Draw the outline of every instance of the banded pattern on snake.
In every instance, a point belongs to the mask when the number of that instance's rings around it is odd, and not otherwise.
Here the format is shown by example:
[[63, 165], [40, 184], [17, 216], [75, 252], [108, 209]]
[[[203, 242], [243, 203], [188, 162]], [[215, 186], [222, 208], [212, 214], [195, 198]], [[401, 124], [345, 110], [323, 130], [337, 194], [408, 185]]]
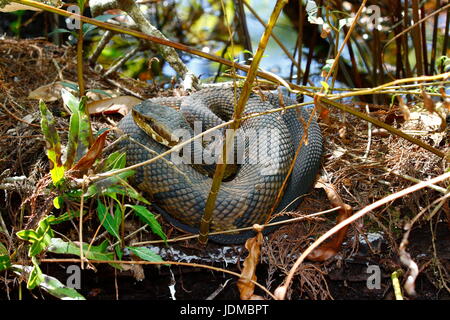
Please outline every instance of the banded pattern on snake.
[[[304, 132], [304, 127], [311, 115], [306, 109], [300, 107], [273, 113], [269, 113], [243, 121], [239, 130], [243, 132], [250, 130], [258, 134], [248, 136], [244, 148], [244, 155], [258, 154], [258, 162], [244, 161], [231, 181], [222, 181], [209, 231], [219, 231], [251, 226], [256, 223], [263, 224], [271, 210]], [[141, 190], [149, 194], [157, 208], [169, 222], [186, 231], [197, 233], [211, 186], [212, 180], [188, 164], [170, 164], [170, 156], [138, 168], [132, 182]], [[134, 107], [135, 113], [151, 113], [153, 109], [161, 109], [161, 105], [179, 108], [178, 114], [183, 114], [188, 121], [201, 120], [205, 123], [205, 127], [210, 127], [232, 118], [235, 102], [241, 91], [230, 88], [215, 88], [201, 90], [188, 96], [182, 97], [149, 99]], [[281, 201], [274, 212], [285, 210], [293, 210], [299, 203], [300, 197], [310, 190], [320, 165], [322, 150], [322, 138], [317, 121], [313, 118], [307, 130], [306, 142], [301, 148]], [[168, 147], [156, 141], [136, 124], [133, 115], [130, 113], [120, 121], [118, 128], [152, 151], [125, 139], [120, 146], [125, 148], [128, 165], [140, 163], [166, 151]], [[277, 95], [269, 94], [262, 99], [259, 95], [252, 93], [246, 105], [245, 115], [264, 112], [280, 106], [296, 104], [292, 99], [285, 97], [281, 104]], [[241, 243], [253, 235], [253, 231], [210, 236], [210, 240], [220, 243]], [[171, 111], [168, 121], [183, 122]], [[266, 148], [261, 152], [262, 140]]]

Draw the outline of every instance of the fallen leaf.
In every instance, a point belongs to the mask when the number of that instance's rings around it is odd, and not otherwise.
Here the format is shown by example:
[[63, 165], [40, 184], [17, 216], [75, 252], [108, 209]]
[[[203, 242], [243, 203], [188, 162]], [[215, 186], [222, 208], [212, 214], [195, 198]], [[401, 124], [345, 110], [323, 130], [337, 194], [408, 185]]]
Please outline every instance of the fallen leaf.
[[119, 96], [119, 97], [104, 99], [95, 101], [88, 103], [88, 109], [90, 114], [110, 114], [117, 113], [125, 115], [130, 111], [132, 107], [141, 102], [142, 100], [132, 96]]
[[[307, 258], [312, 261], [318, 261], [322, 262], [334, 256], [339, 250], [345, 238], [348, 226], [346, 226], [339, 230], [330, 241], [322, 245], [309, 254]], [[336, 222], [339, 223], [352, 215], [353, 211], [352, 207], [344, 203], [342, 199], [333, 186], [319, 179], [319, 180], [316, 184], [315, 188], [323, 188], [326, 193], [328, 198], [330, 202], [333, 207], [340, 207], [338, 217], [336, 218]]]
[[399, 103], [399, 108], [402, 113], [405, 120], [408, 121], [410, 120], [410, 111], [408, 107], [404, 102], [403, 98], [399, 96], [397, 96]]
[[34, 90], [29, 93], [28, 98], [31, 99], [35, 99], [39, 100], [41, 99], [45, 102], [49, 102], [56, 101], [60, 98], [61, 94], [61, 89], [65, 87], [60, 81], [57, 82], [48, 84], [41, 86]]
[[249, 253], [245, 260], [243, 264], [243, 268], [239, 279], [237, 283], [238, 288], [240, 292], [240, 296], [241, 300], [259, 300], [261, 296], [254, 295], [255, 284], [249, 280], [256, 281], [257, 278], [255, 273], [257, 265], [258, 265], [263, 237], [261, 232], [262, 230], [261, 226], [254, 225], [254, 229], [258, 231], [256, 236], [247, 240], [245, 246]]
[[142, 265], [136, 264], [121, 264], [122, 268], [122, 271], [131, 271], [132, 274], [134, 279], [137, 281], [143, 281], [145, 278], [145, 274]]
[[444, 88], [440, 88], [440, 92], [442, 97], [443, 102], [443, 106], [447, 109], [448, 112], [450, 112], [450, 96], [447, 95]]
[[436, 107], [435, 104], [435, 103], [430, 96], [430, 95], [425, 92], [422, 87], [422, 91], [421, 91], [424, 102], [424, 107], [431, 113], [435, 112]]

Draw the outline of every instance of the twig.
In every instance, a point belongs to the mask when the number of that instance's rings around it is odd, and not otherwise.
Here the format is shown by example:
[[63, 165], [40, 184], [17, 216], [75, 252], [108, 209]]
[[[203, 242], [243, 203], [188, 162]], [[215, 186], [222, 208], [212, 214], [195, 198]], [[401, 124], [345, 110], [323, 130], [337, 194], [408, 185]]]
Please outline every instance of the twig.
[[430, 180], [421, 182], [398, 192], [383, 198], [367, 206], [350, 217], [336, 225], [316, 240], [312, 245], [307, 248], [297, 260], [285, 280], [284, 284], [276, 289], [275, 296], [282, 301], [284, 299], [288, 288], [296, 271], [300, 265], [309, 254], [323, 242], [339, 230], [351, 223], [361, 218], [366, 214], [376, 208], [382, 205], [428, 186], [445, 180], [450, 178], [450, 172], [445, 173]]
[[[293, 65], [294, 65], [300, 70], [301, 68], [299, 64], [295, 59], [290, 53], [276, 34], [272, 33], [271, 36], [280, 47], [282, 50], [291, 61]], [[246, 1], [242, 1], [247, 8], [261, 24], [264, 28], [268, 28], [266, 24], [252, 7]]]
[[[321, 215], [336, 211], [340, 209], [340, 207], [334, 207], [334, 208], [319, 212], [303, 216], [279, 221], [266, 224], [265, 223], [265, 227], [280, 225], [289, 223], [296, 222], [315, 217]], [[155, 244], [162, 243], [175, 242], [182, 241], [190, 239], [198, 238], [199, 236], [197, 233], [196, 235], [186, 236], [171, 239], [163, 240], [157, 240], [134, 243], [134, 245], [140, 245]], [[226, 234], [245, 231], [253, 230], [253, 226], [247, 227], [222, 231], [212, 232], [208, 235], [213, 235]]]
[[3, 218], [2, 215], [2, 211], [0, 211], [0, 231], [6, 234], [9, 241], [11, 238], [11, 237], [9, 233]]
[[95, 63], [103, 50], [112, 38], [113, 37], [115, 33], [107, 29], [98, 43], [94, 51], [90, 57], [89, 58], [89, 62], [91, 63]]
[[[372, 123], [370, 122], [368, 122], [368, 140], [365, 154], [363, 155], [362, 160], [365, 161], [367, 160], [370, 152], [372, 137]], [[369, 107], [366, 103], [366, 111], [368, 115], [370, 112]]]
[[[404, 30], [388, 41], [386, 43], [383, 48], [382, 53], [381, 51], [383, 62], [384, 60], [384, 52], [387, 47], [394, 41], [399, 37], [410, 31], [412, 29], [416, 27], [428, 19], [441, 12], [449, 9], [450, 7], [450, 3], [446, 5], [437, 10], [432, 13], [421, 19]], [[384, 68], [387, 70], [385, 64], [383, 63]]]
[[[353, 31], [357, 24], [359, 16], [360, 16], [362, 12], [365, 7], [367, 0], [364, 0], [361, 5], [358, 11], [357, 12], [353, 22], [347, 33], [341, 46], [337, 54], [334, 59], [333, 63], [324, 81], [327, 82], [337, 65], [340, 59], [339, 59], [342, 53], [342, 52], [346, 45]], [[324, 90], [324, 88], [321, 89]]]
[[[173, 261], [133, 261], [111, 260], [89, 260], [90, 263], [96, 263], [119, 264], [127, 264], [134, 265], [132, 264], [141, 265], [175, 265], [191, 267], [196, 268], [203, 268], [211, 270], [230, 274], [239, 278], [241, 275], [237, 273], [224, 269], [212, 266], [193, 263]], [[79, 263], [81, 259], [40, 259], [40, 262], [47, 263]], [[277, 298], [266, 288], [264, 286], [253, 280], [249, 279], [249, 281], [253, 283], [260, 288], [275, 300]]]
[[[409, 241], [408, 239], [413, 226], [424, 213], [428, 211], [431, 206], [437, 203], [436, 207], [440, 207], [440, 204], [444, 202], [450, 195], [450, 192], [447, 192], [447, 194], [440, 198], [436, 200], [431, 204], [425, 208], [420, 211], [411, 221], [404, 226], [404, 228], [406, 231], [404, 234], [401, 242], [399, 248], [400, 261], [409, 269], [409, 273], [406, 281], [404, 286], [407, 293], [412, 296], [415, 295], [415, 281], [419, 273], [419, 270], [417, 265], [412, 259], [409, 253], [406, 251]], [[430, 219], [433, 214], [431, 214], [429, 218]], [[434, 237], [431, 238], [434, 239]]]
[[205, 300], [213, 300], [226, 286], [231, 279], [232, 278], [228, 279], [215, 290], [212, 294], [208, 296]]
[[81, 191], [82, 191], [80, 203], [80, 207], [79, 226], [79, 235], [80, 251], [81, 269], [84, 269], [84, 263], [83, 242], [83, 216], [84, 204], [85, 184], [85, 176], [83, 179]]
[[145, 98], [139, 94], [123, 86], [119, 83], [111, 79], [106, 78], [105, 80], [118, 88], [129, 94], [142, 100], [145, 100]]
[[[119, 8], [127, 12], [134, 21], [139, 27], [140, 30], [147, 34], [155, 36], [167, 40], [164, 35], [147, 20], [143, 14], [139, 6], [136, 4], [134, 0], [116, 0], [119, 6]], [[175, 71], [183, 77], [184, 77], [188, 74], [189, 70], [187, 67], [179, 57], [177, 53], [173, 48], [165, 46], [151, 42], [150, 45], [153, 49], [160, 53], [164, 59], [168, 62]]]
[[210, 191], [205, 206], [205, 211], [200, 223], [199, 234], [199, 242], [206, 245], [209, 229], [209, 225], [213, 217], [212, 216], [220, 186], [226, 169], [227, 145], [231, 144], [234, 138], [235, 134], [241, 123], [241, 116], [244, 110], [247, 101], [250, 95], [252, 84], [257, 75], [258, 67], [261, 60], [274, 26], [282, 9], [286, 4], [288, 0], [278, 0], [274, 8], [267, 27], [264, 32], [260, 40], [258, 48], [255, 54], [239, 97], [239, 99], [235, 107], [233, 118], [234, 121], [230, 124], [231, 134], [227, 136], [222, 150], [220, 163], [216, 165], [216, 170], [214, 174]]
[[127, 52], [120, 60], [106, 71], [103, 76], [106, 77], [112, 73], [116, 71], [125, 64], [125, 62], [129, 60], [132, 57], [139, 51], [140, 47], [141, 46], [137, 46]]

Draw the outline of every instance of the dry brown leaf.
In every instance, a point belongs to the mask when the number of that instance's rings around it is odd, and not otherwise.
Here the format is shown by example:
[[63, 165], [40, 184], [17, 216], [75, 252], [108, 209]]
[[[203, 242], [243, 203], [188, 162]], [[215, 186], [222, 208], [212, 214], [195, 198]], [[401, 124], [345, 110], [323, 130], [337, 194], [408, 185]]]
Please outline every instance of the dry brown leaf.
[[330, 26], [326, 23], [324, 23], [322, 28], [321, 35], [320, 33], [321, 38], [325, 39], [329, 37], [328, 36], [331, 32], [332, 31]]
[[136, 281], [142, 281], [145, 279], [145, 275], [144, 270], [142, 265], [138, 264], [120, 264], [121, 268], [122, 266], [122, 271], [131, 271], [131, 272], [133, 276]]
[[430, 95], [427, 94], [423, 88], [422, 87], [422, 91], [421, 91], [424, 102], [424, 107], [431, 113], [435, 112], [436, 111], [436, 107], [435, 103], [430, 96]]
[[441, 97], [442, 97], [444, 109], [445, 107], [449, 113], [450, 111], [450, 96], [447, 95], [444, 88], [440, 88]]
[[71, 170], [76, 173], [75, 175], [79, 177], [84, 173], [90, 168], [91, 168], [95, 161], [100, 155], [103, 150], [105, 144], [106, 138], [108, 131], [105, 131], [98, 137], [94, 143], [90, 148], [86, 154], [79, 160]]
[[245, 260], [243, 264], [243, 268], [239, 279], [237, 283], [238, 288], [240, 292], [240, 296], [241, 300], [257, 300], [261, 298], [260, 296], [254, 295], [255, 284], [248, 279], [254, 280], [255, 282], [257, 278], [255, 273], [257, 265], [258, 265], [263, 238], [260, 227], [255, 225], [253, 229], [259, 230], [256, 236], [247, 240], [245, 246], [249, 253]]
[[397, 96], [399, 103], [399, 108], [402, 113], [403, 117], [404, 117], [405, 121], [409, 121], [410, 119], [410, 111], [409, 109], [404, 102], [403, 98], [399, 96]]
[[104, 99], [91, 102], [87, 105], [90, 114], [104, 114], [119, 113], [125, 115], [130, 111], [132, 107], [141, 102], [142, 100], [132, 96], [119, 96], [119, 97]]
[[[324, 261], [334, 256], [339, 251], [343, 241], [344, 241], [348, 227], [348, 225], [341, 229], [334, 235], [333, 239], [326, 243], [322, 245], [309, 254], [307, 258], [312, 261]], [[315, 188], [323, 188], [326, 193], [329, 200], [333, 207], [340, 207], [338, 217], [336, 218], [336, 222], [339, 223], [352, 215], [353, 211], [352, 207], [344, 203], [342, 199], [337, 192], [333, 185], [325, 182], [319, 179], [319, 180], [316, 184]]]
[[[40, 100], [41, 98], [44, 102], [48, 102], [57, 101], [61, 96], [61, 89], [63, 88], [70, 91], [71, 93], [76, 94], [76, 92], [72, 89], [66, 85], [65, 85], [60, 81], [55, 82], [41, 86], [34, 90], [29, 93], [28, 98], [33, 99]], [[86, 91], [86, 97], [91, 101], [105, 99], [113, 97], [117, 97], [117, 93], [111, 90], [104, 90], [100, 91], [96, 90], [94, 91]], [[76, 87], [78, 85], [74, 82], [68, 81], [63, 81], [66, 83], [71, 84]]]
[[341, 139], [345, 139], [346, 141], [347, 137], [346, 139], [347, 133], [347, 128], [348, 127], [345, 126], [341, 127], [338, 131], [339, 136]]
[[320, 102], [320, 98], [317, 94], [314, 98], [314, 103], [318, 111], [319, 115], [319, 117], [324, 123], [328, 124], [332, 123], [331, 122], [329, 115], [329, 110]]
[[[44, 102], [48, 102], [57, 101], [61, 96], [61, 90], [62, 88], [69, 89], [69, 88], [63, 86], [63, 84], [59, 81], [57, 82], [48, 84], [41, 86], [29, 93], [28, 98], [30, 99], [34, 99], [38, 100], [42, 99]], [[66, 81], [70, 84], [72, 82]], [[72, 92], [74, 91], [68, 90]]]

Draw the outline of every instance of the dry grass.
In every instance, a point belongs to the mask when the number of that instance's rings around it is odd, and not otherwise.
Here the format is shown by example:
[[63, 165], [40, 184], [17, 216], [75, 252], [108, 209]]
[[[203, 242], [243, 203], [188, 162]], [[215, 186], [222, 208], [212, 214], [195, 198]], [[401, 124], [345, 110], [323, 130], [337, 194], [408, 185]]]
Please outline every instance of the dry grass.
[[[26, 207], [21, 207], [22, 203], [33, 194], [38, 183], [49, 171], [44, 149], [44, 142], [40, 131], [37, 101], [28, 98], [29, 92], [43, 85], [62, 80], [76, 81], [76, 62], [74, 49], [67, 47], [58, 47], [41, 40], [6, 40], [0, 40], [0, 186], [9, 183], [8, 192], [0, 192], [0, 206], [4, 208], [7, 220], [17, 230], [29, 212]], [[389, 194], [405, 188], [414, 183], [405, 178], [411, 176], [421, 181], [443, 173], [446, 165], [440, 158], [400, 138], [373, 131], [368, 152], [368, 124], [352, 116], [331, 113], [331, 124], [321, 124], [325, 142], [325, 150], [322, 177], [334, 186], [345, 202], [357, 210]], [[372, 250], [371, 254], [378, 255], [383, 259], [389, 259], [392, 268], [401, 267], [396, 258], [403, 225], [440, 195], [437, 191], [427, 189], [410, 195], [373, 213], [364, 221], [350, 229], [348, 239], [340, 258], [345, 259], [358, 250], [358, 234], [366, 235], [369, 231], [383, 231], [389, 250], [382, 252]], [[262, 249], [269, 267], [267, 285], [270, 289], [276, 273], [287, 274], [299, 253], [318, 235], [329, 229], [334, 223], [334, 215], [286, 226], [273, 233]], [[296, 284], [291, 288], [313, 299], [330, 299], [331, 295], [325, 280], [326, 264], [305, 264], [298, 270]], [[299, 212], [306, 214], [329, 209], [330, 205], [323, 192], [314, 189], [300, 207]], [[372, 106], [371, 115], [400, 127], [404, 126], [400, 112], [395, 108]], [[445, 152], [449, 150], [450, 138], [448, 133], [422, 133], [419, 137]], [[113, 85], [87, 66], [85, 74], [87, 88], [111, 89]], [[115, 79], [122, 86], [144, 97], [154, 97], [155, 93], [138, 81]], [[68, 125], [61, 106], [61, 100], [48, 104], [50, 109], [57, 117], [57, 124], [64, 138]], [[42, 211], [50, 210], [49, 198], [42, 197], [36, 204]], [[102, 117], [93, 120], [94, 129], [110, 125]], [[407, 130], [429, 130], [420, 122], [413, 125], [408, 124]], [[9, 182], [8, 178], [26, 176], [25, 180]], [[444, 205], [440, 211], [450, 216], [448, 206]], [[425, 268], [434, 257], [420, 263]], [[435, 282], [449, 281], [444, 275]]]

